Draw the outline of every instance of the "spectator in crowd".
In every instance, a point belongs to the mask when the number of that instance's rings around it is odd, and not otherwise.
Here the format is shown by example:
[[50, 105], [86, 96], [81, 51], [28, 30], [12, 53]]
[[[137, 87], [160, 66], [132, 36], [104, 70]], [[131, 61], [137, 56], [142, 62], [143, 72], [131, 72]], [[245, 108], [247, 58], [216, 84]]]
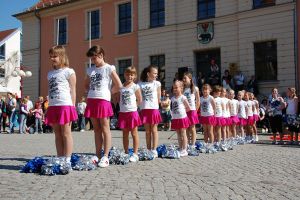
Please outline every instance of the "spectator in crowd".
[[17, 119], [16, 112], [17, 102], [14, 95], [12, 93], [8, 93], [7, 95], [8, 99], [7, 98], [8, 104], [7, 111], [9, 118], [9, 128], [8, 133], [10, 133], [10, 134], [14, 132], [14, 129], [15, 123]]
[[6, 123], [8, 114], [7, 113], [7, 105], [5, 96], [2, 96], [1, 100], [0, 98], [0, 106], [2, 123], [0, 123], [0, 133], [1, 131], [1, 124], [2, 126], [3, 132], [6, 132]]
[[235, 91], [236, 92], [244, 90], [245, 77], [240, 70], [238, 71], [237, 72], [237, 73], [234, 77], [234, 85], [235, 83], [234, 87]]
[[28, 100], [27, 98], [23, 98], [21, 101], [20, 107], [20, 111], [19, 116], [20, 116], [19, 121], [19, 128], [20, 134], [25, 134], [26, 132], [26, 126], [27, 116], [29, 113], [28, 106], [27, 108], [28, 104]]
[[78, 121], [79, 130], [82, 132], [86, 131], [85, 130], [85, 119], [84, 114], [86, 107], [85, 97], [82, 97], [80, 102], [77, 105]]
[[30, 99], [30, 96], [29, 97], [28, 95], [24, 97], [27, 99], [27, 107], [28, 111], [31, 111], [34, 107], [33, 108], [33, 103]]
[[171, 129], [171, 114], [170, 109], [171, 101], [169, 97], [169, 94], [165, 92], [165, 98], [162, 100], [161, 101], [160, 105], [161, 109], [161, 113], [162, 119], [164, 124], [163, 127], [166, 131]]
[[201, 90], [202, 86], [206, 83], [205, 77], [202, 73], [201, 71], [198, 72], [197, 81], [197, 85], [200, 90]]
[[229, 72], [229, 70], [225, 70], [224, 73], [223, 77], [222, 78], [222, 84], [223, 88], [224, 88], [229, 91], [231, 88], [231, 80], [232, 78]]
[[218, 65], [216, 63], [215, 59], [211, 59], [210, 64], [210, 70], [209, 79], [209, 83], [211, 86], [220, 85], [220, 69]]
[[42, 125], [42, 121], [44, 117], [42, 107], [42, 103], [36, 103], [36, 107], [35, 108], [32, 112], [34, 113], [35, 119], [35, 133], [42, 133], [43, 131]]
[[247, 91], [251, 92], [252, 93], [256, 96], [257, 96], [259, 92], [258, 93], [258, 88], [257, 81], [254, 75], [252, 75], [250, 80], [248, 81], [247, 86]]
[[265, 132], [271, 133], [270, 122], [269, 115], [267, 111], [268, 105], [268, 101], [265, 97], [261, 102], [259, 110], [259, 116], [260, 120], [256, 123], [258, 123], [258, 127], [262, 128]]

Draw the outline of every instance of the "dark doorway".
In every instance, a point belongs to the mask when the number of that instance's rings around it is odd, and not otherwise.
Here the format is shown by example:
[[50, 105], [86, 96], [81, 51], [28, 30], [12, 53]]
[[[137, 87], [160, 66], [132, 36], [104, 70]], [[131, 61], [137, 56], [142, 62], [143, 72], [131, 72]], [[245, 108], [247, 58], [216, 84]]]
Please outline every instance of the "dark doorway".
[[[197, 75], [197, 79], [200, 80], [200, 79], [204, 80], [204, 83], [208, 83], [212, 85], [222, 84], [221, 83], [221, 62], [220, 49], [211, 49], [213, 50], [197, 51], [195, 52], [196, 68]], [[202, 77], [199, 77], [199, 73], [202, 73]], [[198, 83], [198, 86], [201, 86], [203, 83], [202, 84]]]

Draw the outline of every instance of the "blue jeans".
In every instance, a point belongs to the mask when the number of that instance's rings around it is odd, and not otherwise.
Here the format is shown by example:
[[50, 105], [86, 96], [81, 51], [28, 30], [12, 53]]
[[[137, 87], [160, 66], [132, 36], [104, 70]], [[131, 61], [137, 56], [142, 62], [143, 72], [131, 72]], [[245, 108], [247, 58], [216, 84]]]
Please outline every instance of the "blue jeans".
[[40, 118], [35, 118], [35, 132], [42, 132], [43, 131], [42, 126], [42, 119]]
[[9, 119], [9, 132], [12, 133], [14, 132], [14, 126], [16, 122], [17, 116], [16, 115], [16, 111], [12, 111]]
[[85, 128], [85, 118], [83, 114], [79, 114], [78, 117], [78, 125], [80, 130], [84, 130]]
[[26, 127], [27, 115], [25, 114], [20, 114], [20, 122], [19, 120], [20, 125], [19, 126], [20, 134], [22, 134], [26, 133]]

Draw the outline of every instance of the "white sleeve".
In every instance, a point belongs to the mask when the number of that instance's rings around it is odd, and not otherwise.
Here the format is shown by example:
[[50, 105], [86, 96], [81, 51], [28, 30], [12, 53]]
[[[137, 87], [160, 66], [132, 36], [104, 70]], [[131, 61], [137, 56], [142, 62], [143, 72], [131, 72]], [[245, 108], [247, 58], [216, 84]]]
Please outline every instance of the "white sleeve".
[[140, 90], [140, 87], [137, 83], [134, 88], [134, 92], [136, 92], [139, 88]]
[[72, 74], [76, 74], [75, 73], [74, 69], [70, 68], [69, 69], [65, 71], [66, 80], [67, 79], [69, 79]]
[[110, 65], [109, 68], [109, 74], [112, 75], [110, 74], [114, 71], [116, 71], [116, 69], [114, 65]]
[[156, 88], [161, 87], [161, 83], [159, 81], [155, 81], [155, 84]]

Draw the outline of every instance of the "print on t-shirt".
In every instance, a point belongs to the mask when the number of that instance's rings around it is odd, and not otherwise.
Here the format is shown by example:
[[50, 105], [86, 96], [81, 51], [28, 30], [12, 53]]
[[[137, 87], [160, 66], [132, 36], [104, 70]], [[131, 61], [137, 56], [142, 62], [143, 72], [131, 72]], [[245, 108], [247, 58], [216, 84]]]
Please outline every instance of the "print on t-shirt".
[[201, 105], [203, 112], [208, 112], [208, 102], [203, 102]]
[[172, 104], [173, 115], [174, 114], [180, 114], [179, 110], [179, 106], [177, 101], [174, 101]]
[[152, 88], [148, 86], [144, 86], [146, 87], [142, 88], [142, 96], [145, 101], [153, 101], [152, 92]]
[[96, 73], [90, 76], [91, 83], [90, 81], [90, 86], [91, 90], [100, 90], [101, 86], [101, 82], [103, 78], [103, 75], [100, 73]]
[[122, 100], [122, 104], [125, 105], [130, 105], [130, 94], [131, 96], [130, 91], [125, 91], [123, 92], [122, 93], [122, 98], [121, 96]]
[[190, 106], [192, 103], [192, 101], [191, 96], [189, 92], [185, 92], [184, 95], [184, 97], [185, 95], [187, 99]]
[[59, 80], [57, 80], [57, 77], [51, 77], [49, 81], [49, 97], [52, 99], [57, 99], [61, 98], [59, 97], [59, 93], [58, 84]]

